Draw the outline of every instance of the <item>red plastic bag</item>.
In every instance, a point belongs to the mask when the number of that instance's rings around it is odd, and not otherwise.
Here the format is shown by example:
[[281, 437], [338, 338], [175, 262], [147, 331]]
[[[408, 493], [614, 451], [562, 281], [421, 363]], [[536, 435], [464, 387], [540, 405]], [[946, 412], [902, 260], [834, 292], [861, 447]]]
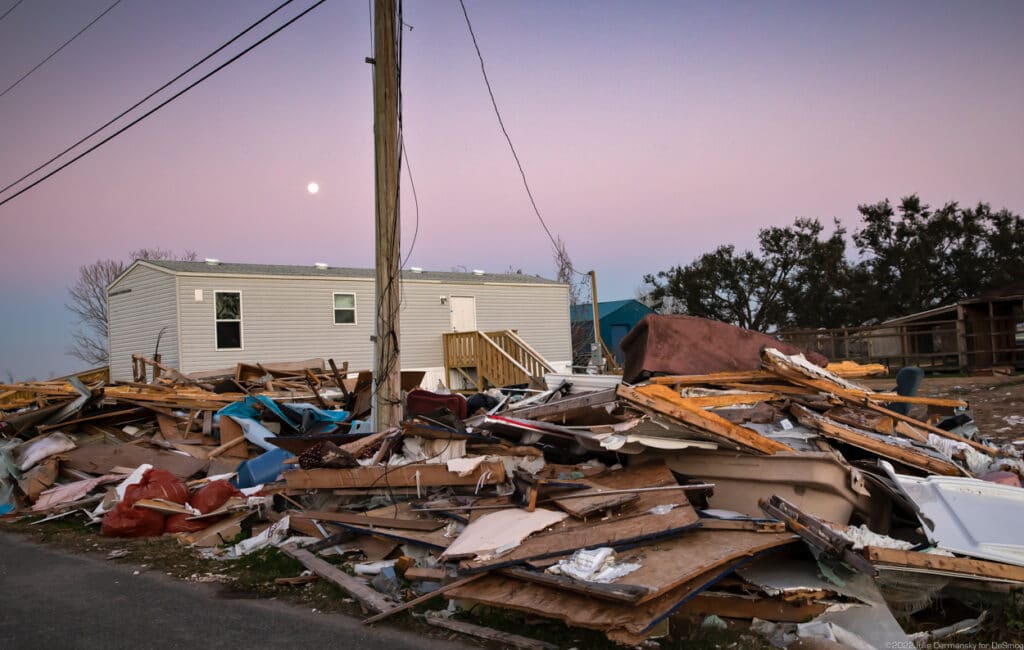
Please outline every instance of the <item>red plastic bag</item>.
[[101, 531], [104, 536], [117, 537], [139, 537], [160, 536], [164, 531], [164, 514], [147, 508], [133, 508], [122, 500], [113, 510], [106, 513], [103, 517]]
[[123, 502], [131, 505], [141, 499], [162, 499], [176, 503], [185, 504], [189, 496], [188, 489], [182, 481], [168, 471], [160, 469], [150, 469], [145, 472], [140, 483], [129, 486], [126, 490]]
[[191, 505], [203, 514], [206, 514], [220, 508], [229, 498], [243, 496], [241, 492], [225, 480], [217, 480], [209, 483], [193, 494], [189, 501]]
[[202, 530], [214, 523], [221, 520], [224, 517], [214, 517], [189, 520], [190, 515], [182, 513], [167, 516], [164, 531], [168, 533], [194, 533]]

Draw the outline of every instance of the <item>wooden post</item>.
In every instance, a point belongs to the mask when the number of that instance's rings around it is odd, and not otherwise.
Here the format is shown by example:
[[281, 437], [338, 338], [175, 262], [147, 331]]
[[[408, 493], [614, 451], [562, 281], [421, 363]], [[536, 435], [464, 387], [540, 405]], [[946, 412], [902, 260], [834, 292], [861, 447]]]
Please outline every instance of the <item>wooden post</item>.
[[374, 123], [376, 211], [376, 326], [373, 417], [378, 431], [398, 425], [401, 418], [401, 397], [399, 339], [400, 278], [399, 271], [400, 242], [399, 181], [400, 146], [398, 128], [398, 103], [399, 99], [397, 45], [399, 35], [395, 0], [374, 0]]
[[966, 374], [968, 367], [968, 346], [966, 332], [966, 326], [965, 311], [963, 305], [957, 305], [956, 312], [957, 319], [956, 324], [956, 336], [958, 355], [958, 361], [959, 371]]

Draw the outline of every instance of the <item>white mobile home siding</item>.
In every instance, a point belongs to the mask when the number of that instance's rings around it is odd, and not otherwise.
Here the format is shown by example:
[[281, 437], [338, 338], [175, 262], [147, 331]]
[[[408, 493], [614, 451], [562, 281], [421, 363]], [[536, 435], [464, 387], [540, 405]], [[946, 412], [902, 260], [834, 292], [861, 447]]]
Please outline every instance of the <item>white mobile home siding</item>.
[[163, 328], [159, 349], [163, 363], [176, 368], [180, 364], [174, 275], [142, 266], [137, 266], [110, 288], [107, 301], [108, 315], [108, 348], [111, 379], [117, 381], [131, 381], [133, 376], [131, 356], [137, 352], [151, 358], [155, 349], [158, 335]]
[[[124, 314], [144, 331], [160, 331], [138, 315], [160, 313], [158, 321], [169, 326], [161, 349], [167, 362], [186, 373], [229, 368], [239, 362], [267, 362], [322, 358], [348, 363], [351, 371], [373, 368], [374, 286], [372, 276], [315, 276], [194, 270], [171, 270], [166, 274], [140, 262], [111, 287], [113, 312]], [[423, 386], [430, 388], [443, 378], [443, 333], [451, 330], [451, 296], [472, 296], [476, 300], [477, 328], [485, 331], [515, 329], [530, 345], [562, 371], [571, 358], [568, 286], [494, 279], [405, 278], [402, 285], [401, 332], [401, 358], [403, 370], [428, 370]], [[242, 349], [216, 349], [215, 291], [240, 292]], [[135, 352], [151, 353], [153, 342], [114, 328], [111, 337], [112, 345], [125, 360], [112, 368], [115, 380], [131, 379], [130, 355]], [[334, 293], [353, 293], [356, 298], [356, 324], [334, 324]], [[133, 287], [160, 281], [163, 293], [143, 292]], [[134, 291], [122, 296], [117, 293], [130, 285]]]
[[[228, 368], [241, 361], [252, 363], [298, 360], [312, 358], [334, 358], [339, 364], [349, 360], [351, 370], [372, 368], [373, 296], [373, 280], [334, 278], [286, 278], [221, 275], [204, 276], [180, 274], [178, 278], [182, 371], [191, 372]], [[215, 309], [215, 291], [236, 291], [241, 294], [242, 328], [242, 349], [216, 349]], [[356, 324], [334, 324], [333, 294], [337, 292], [354, 293], [356, 297]], [[196, 300], [196, 290], [202, 290], [202, 302]]]

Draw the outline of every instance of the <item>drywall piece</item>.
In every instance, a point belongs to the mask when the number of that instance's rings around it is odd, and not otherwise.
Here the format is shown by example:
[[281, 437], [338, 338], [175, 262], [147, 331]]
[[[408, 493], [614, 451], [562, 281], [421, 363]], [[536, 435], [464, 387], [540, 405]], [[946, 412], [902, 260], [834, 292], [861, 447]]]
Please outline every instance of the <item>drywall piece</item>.
[[479, 560], [487, 560], [505, 553], [517, 547], [530, 535], [566, 519], [569, 515], [563, 512], [538, 508], [531, 512], [521, 509], [515, 508], [486, 514], [471, 522], [447, 549], [442, 557], [446, 559], [470, 557], [474, 557]]
[[1024, 489], [970, 478], [935, 476], [924, 478], [896, 475], [900, 487], [918, 507], [925, 534], [936, 546], [952, 552], [973, 557], [1024, 566]]

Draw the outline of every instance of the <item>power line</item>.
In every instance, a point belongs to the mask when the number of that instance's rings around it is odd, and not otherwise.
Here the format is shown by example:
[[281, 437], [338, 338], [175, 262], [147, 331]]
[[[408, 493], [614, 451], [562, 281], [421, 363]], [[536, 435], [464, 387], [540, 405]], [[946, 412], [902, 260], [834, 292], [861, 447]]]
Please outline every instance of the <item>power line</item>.
[[[522, 164], [503, 121], [487, 74], [483, 57], [474, 31], [472, 26], [464, 0], [459, 0], [471, 38], [479, 60], [481, 70], [489, 96], [503, 134], [508, 144], [516, 163], [522, 179], [523, 184], [534, 212], [557, 253], [559, 249], [558, 244], [540, 213], [530, 187]], [[586, 275], [571, 267], [572, 271], [581, 275]]]
[[286, 0], [284, 2], [258, 20], [214, 50], [193, 64], [185, 70], [105, 123], [21, 177], [0, 189], [1, 194], [36, 173], [126, 115], [191, 72], [282, 9], [295, 0]]
[[325, 2], [327, 0], [318, 0], [318, 1], [274, 30], [180, 91], [120, 129], [39, 179], [0, 202], [0, 207], [56, 174], [121, 134], [175, 100], [268, 40]]
[[17, 0], [13, 5], [0, 16], [0, 22], [9, 14], [21, 4], [25, 0]]
[[418, 197], [406, 148], [403, 140], [401, 153], [405, 160], [405, 164], [406, 172], [408, 176], [414, 200], [415, 212], [415, 226], [412, 241], [408, 252], [404, 260], [400, 265], [403, 269], [411, 257], [416, 244], [420, 222], [420, 209], [418, 201]]
[[123, 0], [116, 0], [96, 17], [82, 28], [74, 35], [46, 57], [39, 63], [23, 75], [0, 93], [0, 97], [4, 96], [8, 92], [41, 67], [88, 29], [121, 2]]

